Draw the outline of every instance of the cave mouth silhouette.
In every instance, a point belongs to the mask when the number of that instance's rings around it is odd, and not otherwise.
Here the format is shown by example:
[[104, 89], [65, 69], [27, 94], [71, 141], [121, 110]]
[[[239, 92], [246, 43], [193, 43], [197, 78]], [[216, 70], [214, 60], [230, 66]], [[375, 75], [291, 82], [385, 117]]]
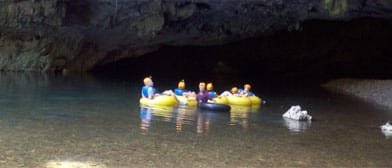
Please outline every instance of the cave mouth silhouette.
[[299, 30], [294, 31], [282, 30], [273, 33], [222, 45], [212, 46], [164, 46], [158, 51], [135, 58], [126, 58], [113, 63], [96, 67], [91, 71], [96, 74], [126, 76], [143, 76], [152, 74], [156, 76], [177, 77], [181, 76], [206, 77], [252, 78], [258, 76], [273, 78], [299, 78], [321, 80], [346, 77], [365, 78], [392, 78], [392, 72], [392, 20], [368, 18], [361, 18], [348, 21], [309, 20], [304, 22]]

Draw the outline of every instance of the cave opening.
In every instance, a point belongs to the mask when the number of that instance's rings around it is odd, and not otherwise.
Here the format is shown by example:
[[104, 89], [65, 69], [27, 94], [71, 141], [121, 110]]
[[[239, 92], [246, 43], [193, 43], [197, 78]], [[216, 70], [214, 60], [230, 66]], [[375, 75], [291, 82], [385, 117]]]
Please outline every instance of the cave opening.
[[134, 58], [127, 58], [108, 64], [95, 67], [92, 71], [97, 74], [123, 75], [127, 76], [131, 75], [136, 76], [155, 75], [175, 77], [220, 77], [243, 78], [263, 77], [272, 78], [295, 78], [323, 80], [341, 77], [372, 78], [392, 78], [391, 56], [392, 50], [392, 24], [391, 20], [368, 18], [362, 18], [348, 21], [309, 20], [304, 22], [299, 30], [294, 31], [282, 30], [266, 35], [261, 35], [253, 38], [221, 45], [211, 46], [164, 46], [158, 51]]
[[0, 0], [0, 167], [43, 167], [50, 168], [73, 167], [246, 167], [312, 167], [317, 164], [321, 167], [387, 167], [391, 167], [392, 127], [392, 0], [136, 0]]

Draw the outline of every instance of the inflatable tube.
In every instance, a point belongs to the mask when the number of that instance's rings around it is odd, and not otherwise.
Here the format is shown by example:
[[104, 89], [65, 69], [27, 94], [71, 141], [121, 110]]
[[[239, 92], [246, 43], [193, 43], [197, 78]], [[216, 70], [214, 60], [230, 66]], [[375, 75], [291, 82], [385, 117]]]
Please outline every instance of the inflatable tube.
[[229, 105], [228, 104], [228, 102], [227, 97], [221, 96], [214, 98], [211, 100], [209, 100], [210, 103], [223, 104]]
[[209, 103], [199, 103], [199, 108], [204, 110], [213, 111], [228, 112], [230, 112], [231, 107], [228, 105], [223, 104]]
[[261, 98], [260, 98], [256, 96], [249, 96], [251, 97], [247, 97], [250, 99], [252, 106], [257, 106], [261, 105], [261, 101], [262, 102]]
[[189, 106], [197, 106], [197, 100], [194, 98], [187, 97], [189, 98], [182, 96], [176, 96], [180, 104], [180, 105]]
[[154, 98], [155, 99], [142, 98], [140, 99], [140, 103], [141, 105], [154, 106], [169, 106], [171, 107], [178, 106], [178, 102], [176, 98], [173, 96], [161, 95]]
[[229, 96], [227, 97], [229, 105], [245, 106], [251, 106], [252, 104], [251, 100], [247, 97], [235, 96]]

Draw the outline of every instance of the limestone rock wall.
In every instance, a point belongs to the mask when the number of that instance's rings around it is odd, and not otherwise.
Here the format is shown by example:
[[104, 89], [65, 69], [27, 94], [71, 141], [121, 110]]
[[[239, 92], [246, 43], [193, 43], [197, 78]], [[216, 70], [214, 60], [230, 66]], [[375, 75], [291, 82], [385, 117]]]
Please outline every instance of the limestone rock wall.
[[388, 0], [243, 0], [239, 1], [233, 0], [222, 1], [214, 0], [2, 0], [0, 4], [0, 70], [7, 71], [86, 71], [96, 66], [113, 62], [128, 57], [136, 57], [157, 50], [163, 45], [215, 45], [244, 39], [284, 29], [291, 30], [301, 30], [301, 23], [308, 19], [349, 20], [353, 18], [364, 17], [392, 18], [392, 2]]

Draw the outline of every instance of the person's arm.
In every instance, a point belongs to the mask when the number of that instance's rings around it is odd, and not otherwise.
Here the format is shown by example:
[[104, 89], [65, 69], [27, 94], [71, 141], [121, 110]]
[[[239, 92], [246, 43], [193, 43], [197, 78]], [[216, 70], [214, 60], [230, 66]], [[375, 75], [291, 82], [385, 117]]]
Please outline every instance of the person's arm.
[[191, 97], [196, 97], [197, 95], [195, 92], [189, 91], [185, 94], [184, 95], [184, 96]]
[[151, 88], [148, 88], [148, 97], [149, 99], [153, 99], [155, 92], [154, 94], [153, 88], [149, 87]]

